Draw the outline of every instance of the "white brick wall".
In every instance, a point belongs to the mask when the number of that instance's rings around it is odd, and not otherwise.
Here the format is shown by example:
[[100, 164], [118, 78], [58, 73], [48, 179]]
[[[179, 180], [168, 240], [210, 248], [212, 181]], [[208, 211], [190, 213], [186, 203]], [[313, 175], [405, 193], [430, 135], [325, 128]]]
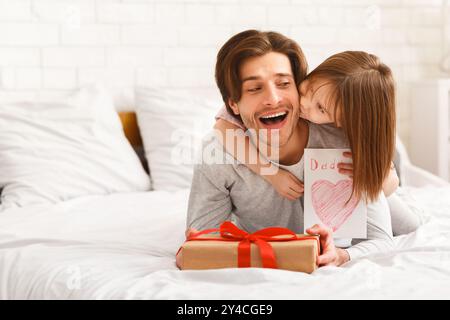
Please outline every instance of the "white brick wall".
[[120, 26], [114, 25], [92, 25], [88, 26], [84, 26], [79, 28], [73, 28], [66, 26], [61, 27], [61, 46], [91, 46], [104, 45], [102, 46], [120, 45]]
[[[233, 34], [248, 28], [279, 31], [297, 40], [307, 56], [311, 69], [332, 53], [350, 49], [366, 50], [379, 55], [394, 71], [398, 83], [399, 129], [401, 136], [407, 140], [409, 133], [409, 87], [411, 82], [424, 77], [437, 77], [441, 75], [438, 65], [444, 48], [442, 41], [442, 0], [13, 0], [0, 0], [0, 102], [28, 99], [49, 99], [61, 96], [71, 89], [90, 82], [103, 81], [117, 91], [139, 85], [162, 86], [180, 88], [214, 88], [214, 66], [217, 49]], [[122, 99], [120, 103], [128, 105], [132, 102]], [[450, 21], [446, 23], [450, 31]]]
[[61, 46], [57, 47], [42, 48], [42, 65], [43, 69], [50, 67], [84, 67], [105, 66], [105, 49], [102, 47], [74, 47]]
[[38, 24], [27, 22], [22, 23], [12, 22], [6, 22], [1, 24], [0, 33], [0, 45], [13, 47], [18, 46], [31, 46], [35, 47], [53, 45], [57, 45], [59, 41], [59, 31], [57, 26], [52, 24]]
[[98, 23], [125, 24], [130, 23], [145, 24], [154, 23], [154, 8], [152, 5], [144, 3], [131, 3], [129, 4], [109, 2], [104, 2], [100, 1], [97, 5], [97, 19]]

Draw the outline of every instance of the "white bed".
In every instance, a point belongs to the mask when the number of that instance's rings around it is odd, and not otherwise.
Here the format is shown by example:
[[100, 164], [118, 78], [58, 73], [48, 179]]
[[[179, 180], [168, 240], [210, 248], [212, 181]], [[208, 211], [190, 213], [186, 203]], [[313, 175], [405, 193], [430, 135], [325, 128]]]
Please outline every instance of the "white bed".
[[[398, 142], [401, 161], [401, 180], [426, 208], [431, 218], [414, 233], [396, 238], [397, 249], [392, 253], [375, 255], [351, 262], [339, 268], [331, 267], [320, 268], [311, 275], [280, 270], [250, 268], [203, 271], [179, 271], [175, 264], [175, 254], [184, 239], [185, 223], [189, 189], [185, 186], [176, 191], [119, 192], [120, 188], [110, 195], [92, 196], [83, 192], [99, 192], [104, 186], [92, 183], [89, 190], [80, 182], [82, 194], [72, 199], [38, 204], [23, 201], [22, 206], [0, 207], [0, 299], [251, 299], [406, 298], [450, 298], [450, 188], [449, 184], [410, 164], [406, 152]], [[112, 120], [104, 123], [111, 134], [98, 135], [111, 138], [92, 149], [121, 151], [122, 159], [104, 152], [103, 158], [95, 158], [102, 167], [109, 163], [109, 170], [102, 173], [98, 168], [91, 171], [99, 179], [106, 175], [106, 187], [114, 182], [119, 185], [137, 165], [129, 156], [133, 149], [128, 150], [119, 124], [111, 129]], [[150, 162], [152, 179], [162, 185], [185, 182], [188, 178], [180, 182], [162, 171], [174, 172], [167, 168], [170, 158], [162, 158], [158, 161]], [[47, 182], [51, 188], [46, 192], [59, 199], [67, 181], [73, 182], [73, 177], [59, 185], [53, 185], [60, 180], [49, 180], [41, 178], [32, 180], [40, 193]], [[92, 155], [91, 151], [82, 158], [63, 160], [74, 164], [60, 172], [65, 172], [85, 161], [88, 166]], [[88, 122], [102, 133], [101, 119], [110, 119], [101, 113], [92, 113], [92, 118], [100, 120]], [[127, 188], [147, 188], [140, 182], [142, 173], [136, 172]], [[174, 118], [175, 129], [184, 124], [189, 113], [185, 112]], [[164, 152], [172, 150], [160, 141], [171, 139], [169, 134], [154, 139], [163, 147]], [[44, 161], [41, 167], [43, 174], [54, 169]], [[9, 193], [20, 199], [24, 193], [10, 188]], [[11, 113], [5, 113], [4, 119], [11, 131]], [[94, 90], [94, 100], [101, 105], [109, 99], [100, 99]], [[168, 105], [163, 107], [150, 101], [155, 110], [168, 110]], [[183, 111], [177, 103], [168, 115]], [[10, 179], [8, 170], [3, 170], [6, 185]], [[84, 110], [80, 120], [87, 133]], [[156, 118], [164, 128], [170, 128], [172, 123], [162, 123], [160, 118]], [[7, 144], [3, 153], [17, 150]], [[113, 113], [112, 107], [105, 107], [106, 116]], [[26, 170], [33, 167], [32, 162], [21, 165]], [[67, 154], [65, 141], [59, 155]], [[152, 127], [151, 118], [140, 124]], [[21, 137], [23, 130], [16, 128], [17, 133], [13, 137]], [[187, 169], [180, 166], [177, 175], [183, 174]], [[65, 134], [57, 137], [67, 136], [70, 143], [72, 136]], [[65, 113], [57, 110], [66, 121]], [[153, 136], [159, 132], [150, 130]], [[214, 119], [207, 114], [206, 119]], [[166, 103], [160, 99], [155, 102]]]
[[419, 201], [427, 206], [432, 217], [414, 233], [396, 238], [397, 250], [391, 253], [375, 255], [349, 263], [340, 268], [330, 267], [320, 268], [311, 275], [287, 271], [251, 268], [204, 271], [179, 271], [174, 263], [175, 252], [183, 240], [188, 189], [172, 193], [158, 191], [85, 197], [53, 205], [42, 205], [4, 211], [0, 216], [0, 299], [255, 299], [293, 299], [337, 298], [341, 299], [386, 298], [450, 298], [450, 188], [428, 186], [423, 188], [409, 188]]

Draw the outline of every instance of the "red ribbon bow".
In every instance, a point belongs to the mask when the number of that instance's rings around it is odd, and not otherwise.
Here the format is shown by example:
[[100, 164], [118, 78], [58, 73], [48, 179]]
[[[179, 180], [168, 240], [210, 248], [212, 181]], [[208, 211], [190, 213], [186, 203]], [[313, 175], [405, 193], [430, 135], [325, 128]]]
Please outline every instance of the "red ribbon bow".
[[[238, 247], [238, 268], [246, 268], [251, 266], [251, 243], [254, 243], [258, 246], [262, 262], [264, 268], [277, 268], [276, 258], [272, 247], [268, 241], [278, 241], [307, 240], [319, 240], [315, 237], [299, 237], [289, 229], [280, 227], [271, 227], [260, 230], [250, 234], [239, 228], [229, 221], [225, 221], [221, 225], [219, 229], [209, 229], [198, 232], [189, 236], [189, 238], [185, 241], [202, 240], [231, 241], [240, 241]], [[212, 233], [215, 232], [220, 232], [221, 238], [215, 238], [199, 237], [200, 235]]]

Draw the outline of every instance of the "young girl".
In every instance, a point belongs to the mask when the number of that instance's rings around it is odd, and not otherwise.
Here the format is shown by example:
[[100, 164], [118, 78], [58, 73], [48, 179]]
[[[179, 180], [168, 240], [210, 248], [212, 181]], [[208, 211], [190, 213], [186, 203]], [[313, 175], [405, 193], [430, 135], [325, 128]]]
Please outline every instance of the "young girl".
[[[412, 232], [421, 224], [420, 217], [413, 211], [417, 210], [413, 205], [409, 206], [395, 193], [399, 182], [393, 163], [395, 148], [395, 89], [391, 70], [374, 55], [358, 51], [347, 51], [331, 56], [310, 73], [300, 86], [300, 117], [312, 123], [324, 125], [332, 125], [340, 129], [340, 133], [347, 139], [351, 153], [344, 153], [344, 156], [352, 159], [352, 164], [340, 163], [338, 167], [341, 173], [349, 175], [353, 180], [353, 194], [359, 198], [374, 202], [382, 190], [387, 198], [391, 212], [392, 224], [394, 235]], [[225, 107], [218, 113], [215, 128], [222, 132], [224, 145], [228, 152], [254, 172], [261, 175], [263, 169], [272, 165], [267, 161], [262, 163], [258, 157], [258, 163], [250, 163], [241, 155], [230, 148], [226, 140], [226, 130], [246, 129], [238, 118], [229, 114]], [[277, 191], [281, 195], [293, 201], [303, 195], [303, 183], [286, 170], [280, 169], [274, 174], [262, 175]], [[238, 144], [244, 139], [246, 153], [258, 152], [247, 135], [237, 136]]]

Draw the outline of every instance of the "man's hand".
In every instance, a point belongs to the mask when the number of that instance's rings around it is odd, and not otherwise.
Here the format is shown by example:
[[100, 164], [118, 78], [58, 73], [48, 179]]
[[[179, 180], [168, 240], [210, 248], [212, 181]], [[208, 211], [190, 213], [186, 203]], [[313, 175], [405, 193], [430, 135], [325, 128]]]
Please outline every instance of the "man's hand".
[[321, 254], [317, 260], [317, 264], [319, 267], [324, 266], [339, 266], [349, 261], [350, 259], [348, 254], [346, 250], [335, 247], [333, 237], [333, 230], [326, 226], [317, 224], [305, 231], [309, 234], [319, 235], [320, 242], [322, 250]]
[[185, 231], [185, 235], [186, 239], [189, 238], [190, 235], [198, 232], [199, 231], [193, 228], [189, 228]]

